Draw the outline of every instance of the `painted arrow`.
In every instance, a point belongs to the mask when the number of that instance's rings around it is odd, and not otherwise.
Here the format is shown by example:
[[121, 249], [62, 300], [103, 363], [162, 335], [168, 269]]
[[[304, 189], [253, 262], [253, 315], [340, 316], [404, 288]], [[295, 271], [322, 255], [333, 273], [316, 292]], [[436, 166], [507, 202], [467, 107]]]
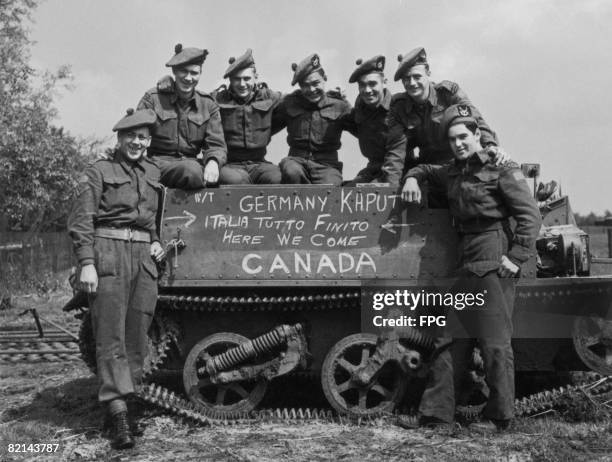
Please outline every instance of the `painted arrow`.
[[381, 225], [381, 228], [386, 230], [391, 233], [395, 234], [398, 232], [392, 228], [403, 227], [408, 227], [423, 224], [419, 222], [417, 223], [386, 223]]
[[184, 225], [185, 228], [188, 228], [197, 218], [195, 215], [185, 210], [183, 212], [183, 216], [167, 217], [163, 220], [165, 221], [172, 220], [178, 220], [185, 219], [187, 220], [185, 224]]

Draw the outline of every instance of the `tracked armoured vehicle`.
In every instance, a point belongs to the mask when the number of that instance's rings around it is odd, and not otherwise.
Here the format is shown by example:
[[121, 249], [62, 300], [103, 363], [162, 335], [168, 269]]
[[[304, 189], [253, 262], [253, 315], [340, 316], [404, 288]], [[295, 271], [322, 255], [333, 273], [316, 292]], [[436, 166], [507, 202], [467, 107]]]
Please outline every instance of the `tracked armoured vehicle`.
[[[190, 192], [170, 190], [165, 194], [160, 221], [160, 235], [168, 255], [159, 283], [159, 299], [150, 337], [149, 371], [164, 370], [181, 374], [186, 395], [199, 413], [214, 418], [230, 418], [257, 408], [270, 382], [287, 374], [315, 377], [332, 407], [344, 414], [369, 415], [392, 410], [405, 394], [408, 377], [421, 375], [434, 351], [431, 335], [416, 329], [406, 329], [401, 339], [391, 332], [379, 337], [372, 328], [374, 313], [368, 305], [368, 294], [385, 287], [397, 285], [416, 292], [431, 289], [432, 282], [450, 278], [455, 267], [457, 238], [447, 209], [402, 204], [394, 189], [381, 185], [362, 185], [352, 188], [321, 186], [278, 185], [274, 186], [236, 186]], [[515, 301], [515, 364], [518, 371], [590, 370], [612, 376], [612, 278], [600, 262], [591, 261], [588, 236], [575, 225], [567, 197], [542, 205], [544, 227], [531, 258], [522, 268]], [[89, 321], [85, 315], [81, 335], [83, 353], [91, 368], [96, 367]], [[527, 164], [524, 173], [533, 178], [539, 167]]]

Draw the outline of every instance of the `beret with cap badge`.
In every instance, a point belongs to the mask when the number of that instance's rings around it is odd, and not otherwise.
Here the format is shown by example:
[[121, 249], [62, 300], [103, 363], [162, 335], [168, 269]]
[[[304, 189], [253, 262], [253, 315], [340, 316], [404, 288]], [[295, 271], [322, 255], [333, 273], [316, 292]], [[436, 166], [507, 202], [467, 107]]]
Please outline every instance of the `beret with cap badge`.
[[143, 126], [149, 126], [154, 124], [157, 119], [156, 113], [151, 109], [144, 109], [133, 111], [135, 110], [131, 108], [126, 110], [126, 115], [116, 123], [112, 130], [115, 132], [122, 131]]
[[377, 72], [382, 74], [384, 70], [385, 62], [385, 57], [382, 55], [377, 55], [365, 61], [361, 59], [357, 59], [356, 63], [358, 67], [354, 70], [349, 79], [349, 83], [355, 83], [362, 76], [370, 73]]
[[477, 123], [477, 119], [474, 115], [474, 108], [466, 104], [457, 104], [448, 107], [444, 112], [440, 124], [443, 133], [447, 133], [449, 128], [454, 125], [464, 123]]
[[237, 58], [231, 57], [229, 58], [229, 62], [230, 66], [226, 70], [222, 78], [227, 78], [231, 76], [237, 72], [241, 70], [249, 67], [253, 67], [255, 63], [252, 54], [252, 49], [248, 48], [244, 54]]
[[173, 67], [194, 64], [201, 65], [204, 61], [208, 54], [208, 50], [190, 47], [191, 48], [183, 48], [182, 44], [178, 43], [180, 44], [176, 44], [174, 49], [175, 55], [166, 63], [166, 67]]
[[418, 47], [403, 55], [398, 56], [399, 65], [397, 70], [394, 76], [394, 80], [397, 81], [401, 79], [410, 68], [416, 65], [421, 64], [428, 64], [427, 59], [426, 50], [422, 47]]
[[310, 55], [300, 62], [299, 64], [293, 63], [291, 67], [294, 72], [294, 75], [292, 80], [291, 85], [294, 85], [304, 79], [313, 72], [318, 70], [322, 70], [319, 57], [316, 53]]

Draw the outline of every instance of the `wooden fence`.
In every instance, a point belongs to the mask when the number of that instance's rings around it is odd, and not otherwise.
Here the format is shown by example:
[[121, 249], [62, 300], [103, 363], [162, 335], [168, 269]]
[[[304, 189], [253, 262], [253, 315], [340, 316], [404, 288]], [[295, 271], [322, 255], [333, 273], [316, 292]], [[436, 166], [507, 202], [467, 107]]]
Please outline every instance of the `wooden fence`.
[[66, 232], [27, 233], [19, 232], [0, 232], [0, 284], [12, 281], [27, 280], [45, 274], [53, 274], [67, 269], [74, 265], [76, 261], [72, 251], [72, 244]]

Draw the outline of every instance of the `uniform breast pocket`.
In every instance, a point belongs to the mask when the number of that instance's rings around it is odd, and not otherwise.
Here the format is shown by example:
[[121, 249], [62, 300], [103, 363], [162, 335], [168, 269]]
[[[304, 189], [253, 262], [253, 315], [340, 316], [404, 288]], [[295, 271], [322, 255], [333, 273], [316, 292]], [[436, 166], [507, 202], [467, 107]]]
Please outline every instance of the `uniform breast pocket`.
[[147, 181], [147, 201], [148, 205], [154, 212], [157, 210], [161, 196], [161, 194], [163, 187], [158, 181], [151, 179], [147, 178], [146, 183]]
[[339, 141], [341, 133], [340, 120], [339, 122], [340, 112], [334, 108], [329, 109], [325, 107], [321, 112], [321, 116], [318, 121], [317, 130], [324, 141], [334, 143]]
[[494, 195], [497, 187], [499, 176], [499, 172], [495, 171], [487, 171], [476, 172], [470, 179], [469, 181], [464, 184], [464, 194], [466, 200], [481, 203], [487, 202], [487, 199]]
[[253, 129], [261, 131], [265, 131], [269, 130], [271, 126], [272, 116], [272, 106], [274, 102], [270, 100], [264, 101], [258, 101], [253, 103], [253, 114], [252, 118], [253, 122]]
[[210, 118], [208, 114], [195, 113], [191, 113], [187, 118], [187, 126], [189, 142], [199, 144], [200, 141], [204, 139], [206, 130], [207, 124]]
[[132, 206], [137, 200], [137, 194], [135, 190], [130, 187], [130, 178], [126, 176], [109, 176], [103, 178], [103, 189], [102, 202], [104, 203], [105, 209], [119, 209]]

